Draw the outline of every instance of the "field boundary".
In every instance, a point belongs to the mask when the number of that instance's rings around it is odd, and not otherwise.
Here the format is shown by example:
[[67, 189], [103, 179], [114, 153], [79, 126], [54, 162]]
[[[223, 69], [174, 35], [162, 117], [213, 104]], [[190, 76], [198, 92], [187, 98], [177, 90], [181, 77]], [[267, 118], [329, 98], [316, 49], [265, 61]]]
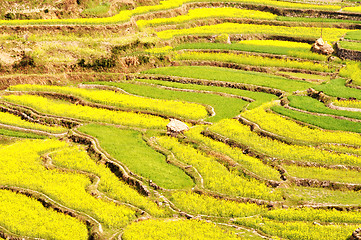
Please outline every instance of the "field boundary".
[[[255, 85], [241, 83], [222, 81], [210, 80], [190, 78], [182, 77], [170, 76], [166, 76], [150, 74], [144, 74], [139, 76], [135, 75], [131, 76], [127, 75], [127, 80], [140, 79], [160, 80], [165, 81], [181, 83], [189, 84], [193, 84], [209, 86], [223, 87], [234, 88], [256, 92], [263, 92], [273, 94], [277, 96], [280, 96], [285, 93], [284, 91], [267, 87], [266, 87]], [[206, 64], [203, 65], [201, 64], [197, 66], [210, 66]]]

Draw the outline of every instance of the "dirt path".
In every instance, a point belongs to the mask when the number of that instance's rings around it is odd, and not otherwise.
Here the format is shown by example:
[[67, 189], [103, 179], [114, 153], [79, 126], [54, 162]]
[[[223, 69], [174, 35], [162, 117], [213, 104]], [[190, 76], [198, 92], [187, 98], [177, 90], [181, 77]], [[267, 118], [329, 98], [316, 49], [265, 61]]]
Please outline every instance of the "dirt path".
[[359, 108], [343, 107], [334, 105], [334, 103], [330, 103], [328, 106], [329, 108], [339, 110], [351, 111], [356, 112], [361, 112], [361, 109]]
[[342, 116], [338, 116], [330, 114], [325, 114], [321, 113], [311, 112], [304, 110], [292, 107], [287, 104], [287, 105], [284, 106], [285, 108], [296, 111], [309, 114], [311, 115], [320, 116], [324, 116], [331, 117], [337, 119], [345, 120], [355, 122], [361, 122], [361, 120], [352, 118], [350, 118]]

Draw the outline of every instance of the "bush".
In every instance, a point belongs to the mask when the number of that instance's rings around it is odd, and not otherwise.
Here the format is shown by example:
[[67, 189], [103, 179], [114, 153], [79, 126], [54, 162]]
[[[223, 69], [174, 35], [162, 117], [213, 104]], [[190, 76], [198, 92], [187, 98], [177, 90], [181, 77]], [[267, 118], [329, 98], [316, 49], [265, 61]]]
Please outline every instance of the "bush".
[[151, 58], [147, 55], [139, 55], [138, 57], [140, 65], [141, 64], [145, 64], [149, 63], [150, 59]]
[[114, 58], [107, 58], [101, 57], [103, 58], [96, 59], [91, 63], [86, 63], [84, 59], [83, 58], [78, 61], [77, 65], [83, 68], [91, 68], [96, 71], [101, 70], [107, 68], [111, 68], [116, 66], [116, 62]]
[[111, 51], [112, 55], [118, 55], [124, 53], [128, 50], [132, 50], [138, 48], [144, 48], [148, 49], [154, 47], [155, 45], [155, 43], [149, 42], [142, 42], [138, 39], [134, 40], [136, 41], [123, 45], [121, 45], [112, 47]]
[[14, 13], [6, 13], [4, 16], [6, 20], [14, 20], [15, 18], [16, 17]]
[[229, 35], [225, 33], [222, 34], [215, 37], [215, 42], [218, 43], [230, 43], [228, 44], [232, 43], [230, 41]]
[[13, 66], [14, 68], [18, 68], [33, 67], [35, 66], [35, 62], [33, 57], [29, 55], [28, 55], [24, 52], [23, 51], [21, 60], [18, 60], [20, 61], [14, 63]]

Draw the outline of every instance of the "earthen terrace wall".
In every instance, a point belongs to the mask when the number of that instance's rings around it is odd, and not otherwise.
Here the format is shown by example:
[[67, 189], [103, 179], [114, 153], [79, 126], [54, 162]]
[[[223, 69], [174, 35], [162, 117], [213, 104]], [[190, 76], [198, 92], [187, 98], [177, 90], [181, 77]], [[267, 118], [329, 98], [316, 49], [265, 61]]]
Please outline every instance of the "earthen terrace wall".
[[337, 56], [343, 59], [348, 59], [352, 60], [361, 61], [361, 51], [346, 49], [341, 47], [338, 41], [335, 45], [336, 51]]

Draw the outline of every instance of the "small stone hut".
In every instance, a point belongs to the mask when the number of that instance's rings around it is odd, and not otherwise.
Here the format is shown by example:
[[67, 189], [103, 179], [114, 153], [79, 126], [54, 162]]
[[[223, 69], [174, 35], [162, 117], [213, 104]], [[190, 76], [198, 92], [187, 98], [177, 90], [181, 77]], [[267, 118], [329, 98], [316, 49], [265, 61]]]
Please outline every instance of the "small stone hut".
[[183, 122], [176, 119], [170, 119], [170, 121], [167, 125], [167, 134], [172, 136], [176, 136], [180, 133], [185, 133], [183, 132], [189, 130], [189, 127], [184, 123]]
[[315, 43], [312, 45], [311, 50], [313, 52], [321, 54], [328, 55], [332, 54], [334, 51], [333, 47], [329, 44], [326, 42], [324, 42], [322, 38], [318, 38]]

